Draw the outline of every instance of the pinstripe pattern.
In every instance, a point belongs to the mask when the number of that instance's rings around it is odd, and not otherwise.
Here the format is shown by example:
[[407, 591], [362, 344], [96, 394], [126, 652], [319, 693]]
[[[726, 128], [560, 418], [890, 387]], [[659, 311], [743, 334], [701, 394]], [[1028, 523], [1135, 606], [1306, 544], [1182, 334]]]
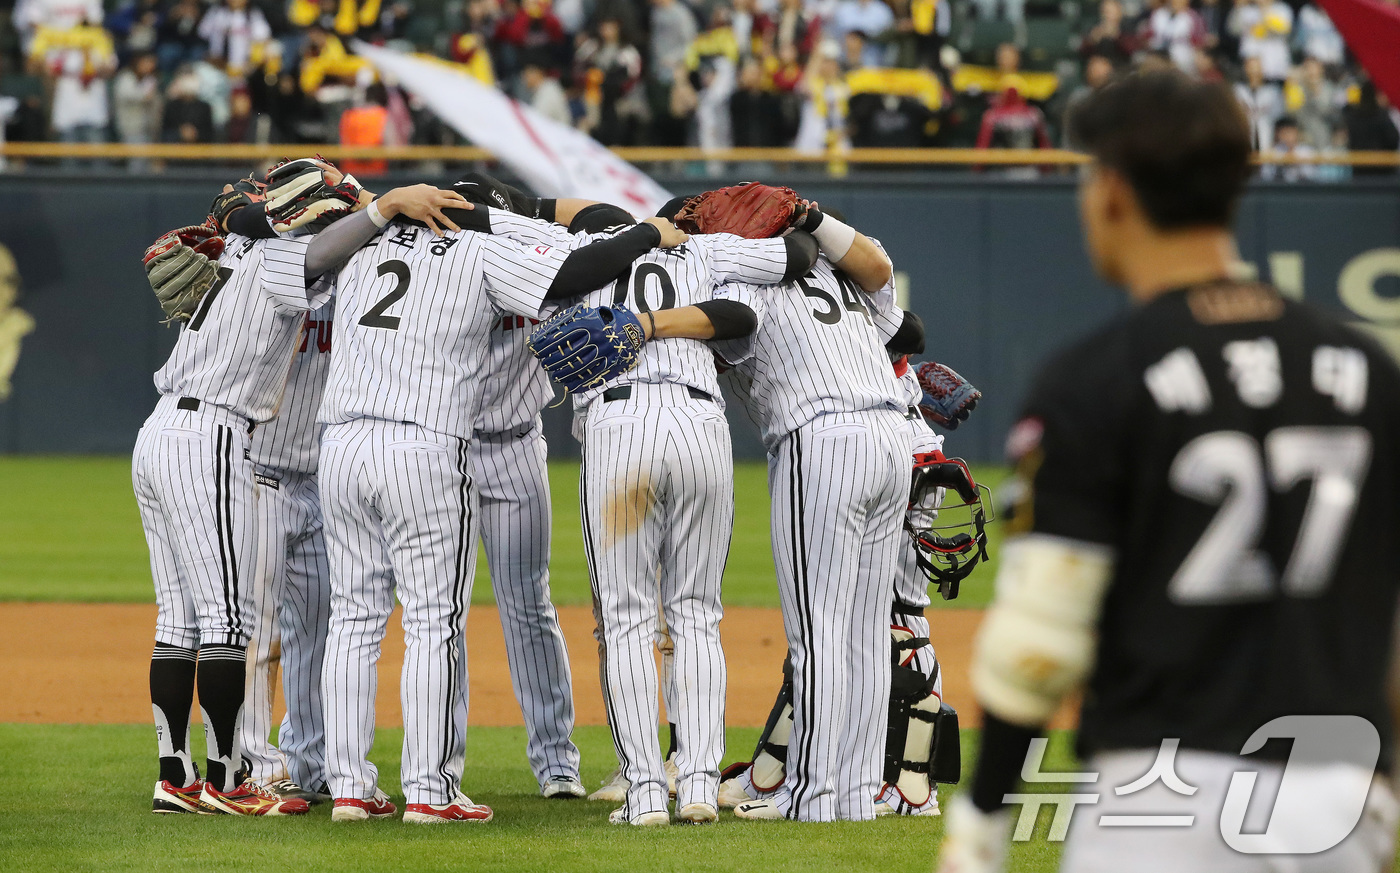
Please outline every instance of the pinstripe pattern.
[[255, 554], [252, 469], [245, 456], [248, 446], [246, 422], [228, 411], [209, 405], [197, 411], [178, 410], [175, 397], [163, 397], [138, 435], [133, 457], [133, 484], [147, 539], [158, 606], [156, 640], [184, 648], [215, 644], [246, 645], [251, 623], [239, 574], [250, 566]]
[[794, 670], [794, 723], [785, 784], [778, 801], [790, 819], [810, 821], [873, 818], [873, 799], [879, 786], [889, 689], [888, 628], [892, 579], [903, 542], [899, 522], [907, 496], [909, 442], [902, 420], [888, 410], [830, 414], [802, 427], [782, 441], [779, 452], [770, 457], [773, 488], [772, 522], [779, 589]]
[[290, 472], [315, 473], [319, 457], [319, 441], [320, 427], [317, 420], [329, 368], [333, 330], [334, 302], [332, 301], [309, 313], [292, 361], [281, 406], [275, 418], [258, 428], [253, 435], [251, 456], [254, 463]]
[[[319, 417], [323, 423], [343, 423], [361, 417], [414, 422], [438, 433], [469, 438], [473, 432], [483, 374], [487, 364], [489, 330], [505, 312], [534, 316], [566, 253], [557, 247], [520, 245], [501, 238], [465, 231], [435, 237], [427, 231], [391, 224], [372, 244], [353, 255], [337, 279], [337, 323], [327, 387]], [[396, 330], [360, 324], [398, 287], [406, 292], [380, 314], [399, 319]]]
[[473, 442], [471, 452], [479, 502], [481, 532], [505, 640], [513, 688], [527, 727], [527, 753], [531, 768], [541, 786], [554, 774], [578, 778], [579, 753], [570, 738], [574, 724], [571, 672], [565, 642], [550, 595], [548, 567], [550, 551], [551, 507], [546, 458], [546, 445], [537, 420], [532, 420], [524, 437], [511, 432], [488, 435]]
[[638, 386], [631, 400], [596, 402], [588, 408], [581, 485], [586, 553], [603, 626], [605, 701], [623, 773], [631, 784], [627, 797], [628, 817], [667, 809], [668, 791], [657, 734], [657, 679], [653, 648], [659, 632], [658, 606], [674, 643], [673, 719], [677, 725], [678, 804], [716, 802], [719, 760], [723, 750], [723, 706], [726, 683], [725, 662], [718, 635], [720, 581], [732, 526], [733, 500], [732, 461], [727, 424], [715, 403], [691, 399], [679, 385]]
[[155, 375], [155, 386], [162, 395], [189, 396], [227, 408], [245, 418], [263, 422], [277, 415], [293, 353], [308, 310], [328, 299], [329, 284], [318, 285], [309, 303], [304, 277], [305, 250], [310, 237], [255, 240], [230, 233], [218, 265], [229, 272], [227, 281], [207, 295], [200, 311], [199, 327], [184, 326], [169, 359]]
[[464, 441], [412, 424], [361, 419], [328, 427], [323, 435], [320, 473], [331, 574], [331, 615], [323, 680], [329, 785], [334, 796], [369, 799], [377, 786], [377, 769], [367, 759], [374, 732], [375, 668], [396, 590], [402, 603], [406, 653], [401, 687], [405, 727], [401, 780], [409, 803], [446, 804], [460, 784], [467, 701], [462, 637], [475, 562], [474, 502]]
[[[319, 495], [315, 476], [256, 465], [258, 559], [253, 586], [257, 628], [248, 647], [248, 671], [241, 744], [253, 778], [261, 783], [289, 777], [299, 784], [314, 787], [324, 781], [325, 757], [320, 681], [329, 613], [329, 569], [326, 554]], [[280, 726], [278, 746], [271, 743], [272, 711], [279, 662], [287, 711]]]

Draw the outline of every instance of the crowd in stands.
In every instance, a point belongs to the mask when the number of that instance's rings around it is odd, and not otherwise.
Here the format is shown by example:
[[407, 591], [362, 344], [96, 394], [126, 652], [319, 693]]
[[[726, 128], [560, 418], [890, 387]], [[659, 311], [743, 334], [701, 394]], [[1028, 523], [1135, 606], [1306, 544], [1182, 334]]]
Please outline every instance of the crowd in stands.
[[[582, 129], [606, 145], [792, 146], [813, 152], [843, 147], [965, 146], [1032, 149], [1063, 145], [1063, 116], [1069, 107], [1125, 69], [1168, 64], [1203, 79], [1230, 81], [1251, 120], [1258, 148], [1302, 155], [1350, 149], [1400, 150], [1400, 115], [1369, 82], [1316, 0], [295, 0], [107, 0], [18, 0], [8, 17], [0, 11], [0, 117], [9, 140], [84, 142], [415, 144], [453, 142], [452, 134], [411, 96], [379, 80], [372, 66], [354, 52], [355, 40], [432, 55], [514, 95], [549, 118]], [[1264, 175], [1286, 180], [1328, 180], [1350, 174], [1346, 167], [1266, 165]]]

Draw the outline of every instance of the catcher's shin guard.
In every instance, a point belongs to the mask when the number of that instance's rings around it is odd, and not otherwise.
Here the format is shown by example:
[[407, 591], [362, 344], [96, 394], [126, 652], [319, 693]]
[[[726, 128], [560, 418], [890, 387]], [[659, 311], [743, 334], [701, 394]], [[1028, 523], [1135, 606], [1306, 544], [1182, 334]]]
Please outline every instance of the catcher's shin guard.
[[916, 637], [905, 627], [892, 627], [892, 661], [890, 706], [886, 742], [884, 781], [896, 789], [910, 805], [919, 806], [926, 804], [932, 795], [932, 782], [956, 783], [960, 777], [960, 754], [956, 711], [941, 700], [935, 691], [939, 668], [937, 662], [929, 675], [905, 665], [909, 652], [929, 644], [928, 638]]
[[750, 771], [750, 778], [755, 788], [761, 792], [770, 792], [780, 787], [785, 779], [786, 759], [793, 725], [792, 708], [793, 675], [790, 657], [784, 661], [784, 681], [755, 750]]

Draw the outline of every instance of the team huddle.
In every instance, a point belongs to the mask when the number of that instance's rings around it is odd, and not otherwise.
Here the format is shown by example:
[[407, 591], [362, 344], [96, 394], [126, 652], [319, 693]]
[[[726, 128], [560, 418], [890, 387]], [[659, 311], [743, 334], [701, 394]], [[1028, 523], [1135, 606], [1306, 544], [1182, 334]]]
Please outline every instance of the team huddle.
[[[493, 810], [470, 799], [461, 786], [468, 710], [465, 626], [480, 538], [486, 552], [533, 771], [544, 798], [582, 798], [568, 655], [549, 591], [551, 509], [540, 415], [559, 382], [573, 401], [574, 435], [581, 442], [580, 501], [604, 701], [620, 767], [592, 798], [619, 802], [612, 823], [661, 825], [710, 822], [727, 806], [740, 818], [821, 821], [938, 813], [935, 781], [958, 781], [957, 714], [946, 704], [925, 615], [930, 579], [947, 598], [986, 551], [981, 494], [964, 464], [943, 457], [941, 434], [965, 419], [981, 395], [948, 367], [907, 360], [923, 351], [923, 324], [895, 304], [892, 263], [878, 243], [789, 191], [753, 184], [672, 202], [643, 223], [611, 204], [535, 198], [478, 173], [445, 190], [418, 184], [375, 196], [325, 161], [299, 158], [224, 188], [205, 224], [170, 232], [146, 252], [147, 275], [168, 317], [183, 324], [174, 352], [155, 377], [161, 400], [139, 434], [132, 467], [159, 603], [150, 685], [161, 759], [154, 811], [290, 816], [333, 798], [336, 822], [390, 817], [397, 812], [368, 757], [375, 730], [376, 665], [395, 599], [402, 605], [405, 822], [489, 822]], [[789, 652], [781, 689], [752, 761], [723, 772], [726, 671], [719, 635], [721, 581], [733, 526], [733, 466], [722, 379], [758, 426], [768, 451], [774, 554]], [[188, 719], [196, 685], [209, 749], [202, 777], [188, 750]], [[279, 661], [287, 710], [272, 744], [272, 703]], [[966, 525], [939, 522], [940, 506], [965, 503]], [[661, 749], [658, 692], [670, 721], [670, 749]]]

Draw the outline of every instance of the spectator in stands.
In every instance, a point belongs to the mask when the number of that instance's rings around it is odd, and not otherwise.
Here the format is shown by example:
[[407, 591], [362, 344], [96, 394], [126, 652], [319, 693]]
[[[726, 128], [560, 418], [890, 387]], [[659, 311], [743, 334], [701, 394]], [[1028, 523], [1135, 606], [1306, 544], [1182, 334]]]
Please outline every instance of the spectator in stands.
[[1226, 78], [1217, 64], [1215, 55], [1202, 46], [1195, 49], [1195, 57], [1196, 77], [1203, 81], [1213, 83], [1224, 83]]
[[979, 19], [989, 21], [998, 17], [998, 11], [1003, 12], [1006, 20], [1016, 24], [1022, 24], [1024, 20], [1025, 0], [974, 0], [977, 7]]
[[1190, 6], [1190, 0], [1170, 0], [1153, 11], [1148, 22], [1148, 46], [1154, 50], [1167, 52], [1176, 67], [1189, 75], [1196, 74], [1196, 48], [1205, 44], [1206, 33], [1202, 19]]
[[733, 145], [737, 147], [773, 147], [787, 144], [780, 135], [779, 125], [780, 113], [777, 94], [766, 89], [762, 64], [755, 59], [749, 58], [742, 65], [738, 79], [738, 85], [730, 99], [729, 108]]
[[138, 54], [155, 51], [157, 41], [157, 29], [161, 20], [161, 0], [128, 0], [106, 19], [106, 27], [113, 34], [118, 46], [118, 57], [126, 61]]
[[1293, 26], [1293, 11], [1284, 0], [1240, 0], [1231, 15], [1231, 29], [1240, 39], [1240, 57], [1244, 60], [1257, 57], [1261, 64], [1263, 75], [1266, 80], [1281, 85], [1288, 75], [1291, 65], [1291, 57], [1288, 40]]
[[1027, 102], [1014, 83], [1008, 83], [983, 115], [976, 144], [976, 148], [1025, 149], [1050, 148], [1051, 144], [1043, 113], [1036, 107]]
[[1253, 134], [1253, 144], [1256, 150], [1267, 150], [1272, 147], [1274, 123], [1283, 115], [1283, 95], [1278, 85], [1264, 79], [1262, 62], [1258, 55], [1247, 57], [1243, 65], [1245, 80], [1235, 85], [1236, 94], [1249, 117]]
[[297, 28], [308, 28], [314, 25], [343, 37], [353, 37], [375, 26], [381, 10], [381, 0], [309, 0], [290, 0], [287, 9], [288, 21]]
[[199, 33], [201, 10], [196, 0], [176, 0], [173, 6], [168, 9], [157, 30], [157, 43], [156, 50], [162, 72], [168, 74], [180, 66], [202, 58], [206, 50], [206, 43]]
[[167, 90], [167, 98], [162, 117], [162, 137], [167, 142], [189, 144], [213, 142], [214, 128], [210, 106], [198, 97], [199, 83], [196, 75], [187, 68], [173, 79]]
[[408, 39], [408, 30], [414, 11], [414, 7], [410, 0], [393, 0], [381, 13], [376, 23], [374, 36], [386, 42], [403, 41]]
[[859, 31], [849, 31], [844, 36], [842, 43], [843, 54], [842, 61], [842, 69], [846, 72], [862, 69], [868, 66], [866, 48], [868, 42], [865, 34]]
[[1294, 45], [1308, 58], [1313, 58], [1328, 66], [1340, 66], [1344, 59], [1345, 46], [1341, 36], [1324, 10], [1312, 3], [1307, 3], [1298, 11], [1297, 24], [1294, 33]]
[[496, 81], [494, 69], [486, 40], [476, 33], [468, 31], [454, 36], [449, 44], [449, 59], [465, 68], [466, 72], [482, 84], [495, 87]]
[[1201, 18], [1205, 36], [1203, 47], [1213, 56], [1235, 57], [1237, 53], [1238, 41], [1229, 31], [1227, 25], [1229, 9], [1221, 0], [1202, 0], [1197, 11]]
[[638, 141], [640, 129], [646, 118], [647, 108], [641, 83], [642, 57], [636, 47], [624, 41], [621, 23], [617, 18], [607, 18], [598, 23], [596, 34], [583, 42], [576, 55], [577, 78], [585, 82], [586, 126], [594, 138], [605, 145], [631, 145]]
[[308, 96], [317, 96], [317, 92], [326, 85], [351, 85], [361, 69], [365, 67], [367, 62], [360, 58], [349, 54], [338, 37], [318, 25], [314, 25], [307, 30], [302, 52], [300, 70], [300, 88]]
[[32, 54], [32, 44], [40, 28], [58, 31], [64, 31], [90, 23], [94, 25], [103, 20], [102, 0], [18, 0], [13, 7], [12, 24], [21, 37], [21, 47], [26, 56]]
[[890, 7], [880, 0], [839, 0], [831, 24], [831, 35], [841, 41], [849, 33], [860, 33], [866, 38], [861, 66], [878, 67], [886, 65], [886, 46], [877, 40], [894, 27], [895, 19]]
[[199, 27], [199, 34], [209, 45], [208, 57], [221, 65], [233, 76], [240, 76], [251, 66], [255, 52], [260, 57], [265, 43], [272, 38], [271, 29], [261, 10], [249, 6], [249, 0], [224, 0], [221, 4], [210, 9], [205, 15]]
[[770, 40], [777, 51], [786, 46], [794, 46], [802, 59], [808, 58], [816, 45], [821, 33], [821, 20], [805, 11], [803, 0], [778, 0], [778, 8], [774, 13], [764, 15], [759, 25], [760, 31], [764, 38]]
[[690, 9], [678, 0], [649, 0], [651, 7], [647, 89], [650, 114], [653, 120], [652, 133], [655, 145], [683, 145], [687, 141], [685, 120], [693, 111], [694, 91], [687, 83], [675, 88], [676, 70], [684, 70], [685, 56], [698, 31], [695, 19]]
[[524, 0], [518, 8], [502, 17], [496, 26], [492, 40], [495, 51], [498, 74], [504, 79], [511, 80], [529, 60], [541, 62], [551, 67], [560, 66], [568, 62], [567, 53], [570, 43], [562, 24], [552, 11], [548, 0]]
[[224, 131], [224, 141], [233, 144], [250, 144], [256, 142], [259, 134], [257, 118], [254, 114], [250, 94], [245, 87], [233, 91], [230, 100], [230, 115]]
[[[1353, 168], [1349, 165], [1340, 163], [1316, 165], [1316, 180], [1320, 182], [1338, 183], [1351, 180]], [[1320, 150], [1321, 155], [1335, 157], [1344, 157], [1348, 151], [1347, 128], [1343, 125], [1336, 128], [1332, 134], [1332, 139], [1328, 146]]]
[[[1359, 97], [1356, 103], [1345, 108], [1344, 115], [1349, 147], [1354, 150], [1388, 151], [1393, 152], [1400, 148], [1400, 132], [1390, 110], [1390, 104], [1384, 94], [1378, 91], [1373, 82], [1367, 80], [1361, 84]], [[1358, 167], [1353, 168], [1356, 175], [1394, 174], [1396, 169], [1387, 167]]]
[[[1273, 152], [1279, 155], [1303, 158], [1316, 157], [1317, 151], [1302, 142], [1298, 122], [1290, 116], [1283, 116], [1275, 123]], [[1262, 179], [1288, 182], [1311, 181], [1316, 178], [1316, 165], [1304, 164], [1285, 164], [1267, 163], [1262, 166], [1260, 174]]]
[[1284, 87], [1285, 107], [1296, 119], [1301, 130], [1302, 140], [1315, 149], [1326, 149], [1332, 144], [1333, 131], [1341, 124], [1341, 110], [1346, 102], [1346, 89], [1330, 80], [1321, 61], [1315, 57], [1307, 57]]
[[[158, 63], [154, 54], [149, 52], [135, 56], [129, 64], [117, 73], [113, 87], [115, 125], [118, 137], [122, 143], [137, 145], [158, 142], [161, 132], [162, 100], [158, 75]], [[133, 171], [145, 169], [146, 161], [133, 158], [128, 164]]]
[[[1064, 115], [1066, 122], [1080, 102], [1106, 85], [1112, 78], [1116, 70], [1113, 62], [1107, 55], [1095, 54], [1089, 56], [1084, 65], [1082, 82], [1070, 93], [1066, 101]], [[1062, 126], [1065, 149], [1074, 147], [1069, 140], [1068, 124], [1064, 122]]]
[[567, 126], [572, 126], [573, 119], [566, 94], [558, 79], [547, 71], [542, 59], [527, 60], [522, 70], [521, 78], [520, 99], [548, 119]]
[[[355, 106], [348, 108], [342, 113], [339, 125], [339, 140], [342, 145], [371, 147], [385, 145], [388, 119], [388, 95], [384, 85], [376, 82], [365, 89], [364, 96]], [[371, 176], [383, 175], [388, 169], [387, 161], [379, 160], [348, 159], [339, 163], [346, 173]]]
[[694, 74], [699, 70], [702, 62], [715, 58], [724, 58], [733, 67], [738, 64], [740, 55], [739, 47], [731, 23], [731, 14], [728, 6], [718, 5], [713, 8], [709, 25], [706, 30], [698, 34], [686, 51], [685, 61], [687, 69]]
[[908, 30], [912, 37], [914, 53], [911, 65], [935, 71], [941, 67], [941, 51], [951, 31], [952, 19], [951, 4], [946, 0], [908, 0]]
[[806, 152], [820, 152], [840, 150], [847, 146], [846, 125], [849, 91], [839, 63], [840, 50], [834, 41], [826, 40], [819, 44], [811, 56], [799, 90], [804, 98], [801, 121], [795, 147]]
[[39, 25], [30, 46], [29, 58], [31, 70], [44, 76], [52, 95], [50, 124], [60, 141], [98, 143], [106, 141], [109, 116], [107, 81], [115, 72], [116, 62], [115, 50], [109, 34], [95, 22], [62, 29]]
[[757, 0], [734, 0], [733, 7], [730, 12], [730, 25], [741, 60], [752, 57], [761, 39], [759, 24], [760, 16], [757, 10]]
[[272, 78], [271, 87], [266, 87], [267, 77], [258, 77], [254, 82], [257, 86], [252, 92], [254, 106], [259, 115], [267, 117], [269, 122], [268, 140], [275, 143], [301, 143], [314, 141], [313, 134], [321, 132], [322, 116], [320, 106], [301, 91], [297, 75], [288, 70], [283, 70]]
[[1113, 62], [1115, 66], [1125, 64], [1129, 61], [1137, 47], [1137, 39], [1124, 24], [1124, 15], [1123, 8], [1119, 0], [1102, 0], [1099, 7], [1099, 21], [1086, 33], [1081, 41], [1079, 51], [1082, 56], [1101, 55]]

